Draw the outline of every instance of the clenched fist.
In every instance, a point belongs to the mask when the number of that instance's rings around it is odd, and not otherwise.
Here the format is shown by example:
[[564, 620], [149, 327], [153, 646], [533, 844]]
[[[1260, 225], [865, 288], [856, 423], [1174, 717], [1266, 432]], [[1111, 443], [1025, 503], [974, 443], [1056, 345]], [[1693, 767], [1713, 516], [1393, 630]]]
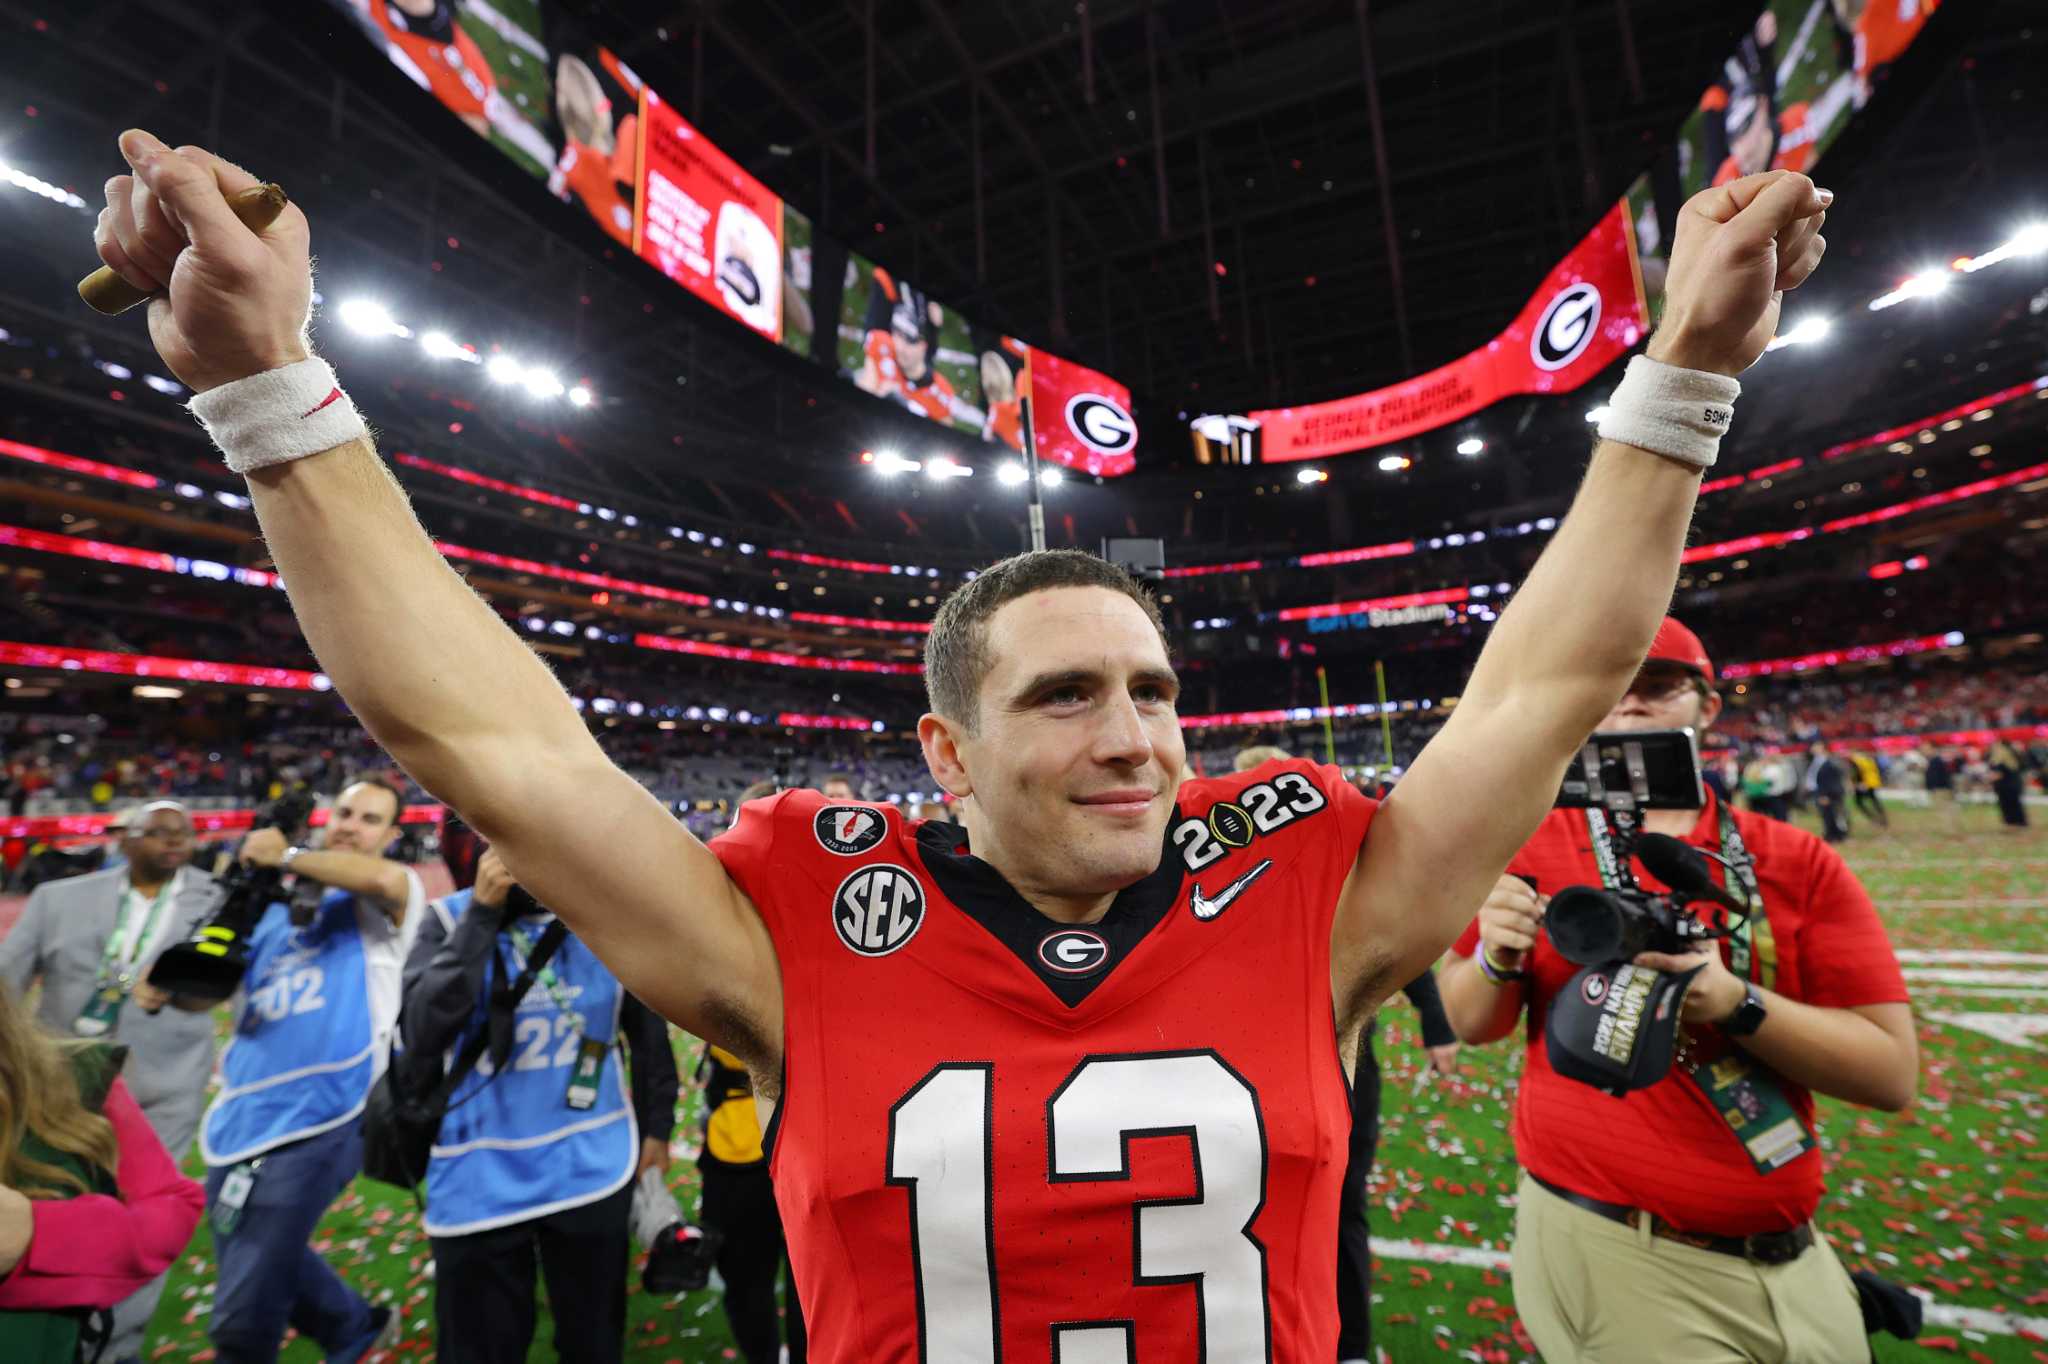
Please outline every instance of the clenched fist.
[[102, 261], [129, 283], [154, 295], [147, 307], [151, 338], [163, 363], [195, 393], [309, 357], [305, 334], [312, 286], [307, 219], [290, 204], [261, 235], [248, 230], [232, 212], [226, 197], [262, 183], [242, 169], [197, 147], [170, 148], [146, 132], [132, 129], [122, 135], [119, 146], [133, 173], [110, 178], [105, 185], [106, 205], [95, 228], [95, 243]]
[[1550, 898], [1540, 895], [1524, 881], [1514, 876], [1504, 875], [1498, 881], [1477, 915], [1481, 951], [1489, 956], [1496, 968], [1508, 971], [1520, 971], [1532, 949]]
[[1663, 320], [1646, 351], [1651, 358], [1676, 366], [1736, 376], [1753, 364], [1776, 333], [1782, 294], [1801, 285], [1815, 270], [1827, 246], [1819, 231], [1834, 195], [1795, 171], [1768, 171], [1705, 190], [1688, 200], [1680, 215], [1667, 277]]

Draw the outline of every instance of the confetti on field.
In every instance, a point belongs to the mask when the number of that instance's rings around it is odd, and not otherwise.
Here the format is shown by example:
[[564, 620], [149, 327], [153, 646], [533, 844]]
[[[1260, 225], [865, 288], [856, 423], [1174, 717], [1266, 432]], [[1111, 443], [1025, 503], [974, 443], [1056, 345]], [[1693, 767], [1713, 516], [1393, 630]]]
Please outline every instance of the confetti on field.
[[[1927, 1332], [1913, 1345], [1878, 1337], [1879, 1364], [1954, 1357], [2003, 1364], [2048, 1364], [2048, 1109], [2048, 1035], [2028, 1019], [2047, 1017], [2048, 833], [2008, 839], [1985, 823], [1955, 834], [1918, 811], [1899, 810], [1889, 837], [1862, 826], [1842, 851], [1871, 893], [1904, 960], [1915, 999], [1922, 1067], [1919, 1100], [1900, 1115], [1861, 1111], [1823, 1098], [1819, 1114], [1831, 1174], [1818, 1221], [1849, 1268], [1870, 1268], [1932, 1296]], [[1519, 1041], [1463, 1051], [1455, 1079], [1427, 1077], [1413, 1012], [1398, 996], [1387, 1009], [1379, 1040], [1386, 1108], [1369, 1209], [1383, 1252], [1375, 1266], [1375, 1343], [1393, 1361], [1445, 1358], [1512, 1364], [1535, 1359], [1534, 1347], [1515, 1315], [1505, 1255], [1512, 1242], [1516, 1173], [1509, 1124], [1522, 1057]], [[345, 1277], [374, 1299], [404, 1304], [404, 1336], [387, 1362], [432, 1358], [432, 1255], [409, 1197], [361, 1179], [332, 1208], [316, 1234]], [[736, 1358], [715, 1292], [660, 1300], [636, 1291], [630, 1301], [627, 1359], [655, 1364], [695, 1364]], [[212, 1248], [205, 1226], [173, 1268], [145, 1358], [196, 1364], [214, 1357], [204, 1333], [212, 1303]], [[687, 1211], [696, 1205], [695, 1147], [702, 1119], [687, 1079], [670, 1180]], [[552, 1321], [543, 1301], [531, 1359], [551, 1359]], [[283, 1364], [312, 1364], [321, 1356], [310, 1341], [291, 1341]], [[677, 1041], [685, 1077], [695, 1062], [694, 1042]]]

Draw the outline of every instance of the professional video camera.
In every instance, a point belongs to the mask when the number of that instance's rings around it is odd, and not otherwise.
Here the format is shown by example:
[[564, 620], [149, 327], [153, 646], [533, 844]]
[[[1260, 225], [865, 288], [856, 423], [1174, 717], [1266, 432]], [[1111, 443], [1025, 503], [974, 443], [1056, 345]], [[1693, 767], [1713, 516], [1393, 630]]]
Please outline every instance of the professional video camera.
[[[1650, 809], [1696, 810], [1705, 803], [1693, 730], [1666, 731], [1597, 733], [1588, 741], [1574, 770], [1568, 773], [1556, 806], [1599, 810], [1612, 830], [1613, 887], [1569, 886], [1552, 896], [1545, 920], [1554, 947], [1570, 961], [1582, 967], [1631, 958], [1645, 951], [1682, 955], [1703, 940], [1727, 936], [1726, 928], [1709, 928], [1690, 908], [1707, 900], [1746, 918], [1750, 908], [1714, 882], [1704, 863], [1709, 855], [1677, 838], [1641, 831], [1641, 813]], [[1635, 859], [1672, 890], [1670, 894], [1652, 894], [1638, 886], [1631, 863]]]
[[[1650, 809], [1696, 810], [1705, 805], [1695, 733], [1683, 730], [1597, 733], [1590, 738], [1563, 784], [1556, 806], [1587, 809], [1604, 886], [1570, 885], [1551, 896], [1544, 925], [1557, 952], [1582, 968], [1552, 1002], [1545, 1029], [1547, 1054], [1556, 1072], [1617, 1094], [1657, 1082], [1672, 1065], [1683, 993], [1699, 970], [1673, 975], [1632, 964], [1639, 953], [1686, 954], [1703, 942], [1724, 937], [1751, 913], [1748, 902], [1715, 882], [1706, 864], [1710, 855], [1675, 837], [1642, 831], [1641, 814]], [[1711, 924], [1693, 911], [1705, 902], [1736, 915], [1734, 923]], [[1670, 891], [1655, 894], [1639, 885], [1632, 868], [1636, 859]]]
[[[230, 859], [227, 867], [216, 874], [225, 897], [213, 916], [188, 939], [166, 949], [152, 966], [148, 983], [170, 994], [205, 1003], [217, 1003], [231, 996], [240, 983], [249, 959], [248, 938], [268, 906], [285, 898], [282, 869], [258, 867]], [[308, 792], [292, 792], [280, 797], [257, 815], [253, 828], [277, 828], [292, 838], [305, 828], [316, 803]]]

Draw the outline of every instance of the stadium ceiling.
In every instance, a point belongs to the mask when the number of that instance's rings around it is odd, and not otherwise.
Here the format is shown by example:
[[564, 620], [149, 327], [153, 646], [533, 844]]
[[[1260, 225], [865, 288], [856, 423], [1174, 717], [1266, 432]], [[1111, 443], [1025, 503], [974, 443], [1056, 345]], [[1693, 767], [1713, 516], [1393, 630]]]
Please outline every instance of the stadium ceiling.
[[[972, 315], [1109, 371], [1136, 390], [1151, 466], [1184, 458], [1178, 413], [1324, 398], [1401, 378], [1461, 354], [1489, 338], [1684, 117], [1758, 6], [1650, 0], [1259, 0], [1072, 0], [1002, 6], [917, 0], [603, 1], [571, 7], [726, 150], [835, 237]], [[311, 212], [328, 282], [376, 279], [404, 303], [408, 287], [485, 337], [592, 377], [618, 410], [579, 418], [589, 443], [635, 441], [632, 476], [660, 480], [651, 445], [761, 478], [833, 461], [891, 428], [930, 444], [933, 430], [742, 334], [732, 323], [659, 284], [392, 73], [324, 3], [248, 0], [6, 0], [0, 32], [0, 154], [96, 200], [98, 176], [118, 171], [111, 135], [130, 123], [212, 146], [283, 183]], [[1884, 202], [1844, 213], [1829, 284], [1878, 293], [1903, 249], [1981, 249], [1999, 224], [1966, 218], [2026, 187], [2015, 172], [2044, 162], [2043, 120], [2012, 117], [1988, 100], [2031, 86], [2033, 0], [1950, 0], [1948, 55], [1926, 84], [1876, 109], [1859, 151], [1845, 138], [1828, 178], [1879, 164]], [[90, 258], [83, 215], [68, 241], [18, 195], [0, 198], [6, 300], [85, 337], [138, 331], [81, 314], [69, 286]], [[1549, 426], [1567, 443], [1583, 438], [1578, 404], [1488, 418]], [[1468, 506], [1480, 487], [1447, 479], [1436, 502]]]

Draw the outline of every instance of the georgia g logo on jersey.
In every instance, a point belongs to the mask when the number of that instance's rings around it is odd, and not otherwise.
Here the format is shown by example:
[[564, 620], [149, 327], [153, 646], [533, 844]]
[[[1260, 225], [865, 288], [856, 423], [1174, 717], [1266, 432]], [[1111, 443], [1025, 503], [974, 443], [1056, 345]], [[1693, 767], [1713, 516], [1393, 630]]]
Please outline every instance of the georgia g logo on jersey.
[[1601, 311], [1601, 296], [1598, 288], [1589, 282], [1582, 281], [1565, 287], [1546, 306], [1535, 327], [1530, 342], [1531, 359], [1541, 370], [1552, 371], [1562, 369], [1581, 356], [1597, 334]]
[[1107, 963], [1110, 953], [1109, 945], [1099, 934], [1081, 929], [1066, 929], [1053, 932], [1042, 939], [1038, 947], [1038, 956], [1047, 969], [1068, 976], [1085, 976], [1095, 973]]
[[901, 948], [919, 931], [925, 912], [926, 898], [922, 887], [910, 870], [890, 864], [873, 864], [857, 869], [842, 882], [834, 894], [831, 908], [834, 924], [844, 945], [861, 956], [882, 957]]
[[886, 817], [879, 811], [868, 807], [844, 805], [829, 805], [820, 809], [814, 819], [814, 831], [820, 845], [830, 852], [844, 856], [856, 856], [871, 850], [882, 842], [887, 830]]
[[1118, 403], [1102, 394], [1082, 393], [1070, 398], [1065, 408], [1066, 423], [1077, 438], [1090, 448], [1104, 455], [1114, 455], [1130, 450], [1137, 438], [1136, 424], [1130, 414]]

